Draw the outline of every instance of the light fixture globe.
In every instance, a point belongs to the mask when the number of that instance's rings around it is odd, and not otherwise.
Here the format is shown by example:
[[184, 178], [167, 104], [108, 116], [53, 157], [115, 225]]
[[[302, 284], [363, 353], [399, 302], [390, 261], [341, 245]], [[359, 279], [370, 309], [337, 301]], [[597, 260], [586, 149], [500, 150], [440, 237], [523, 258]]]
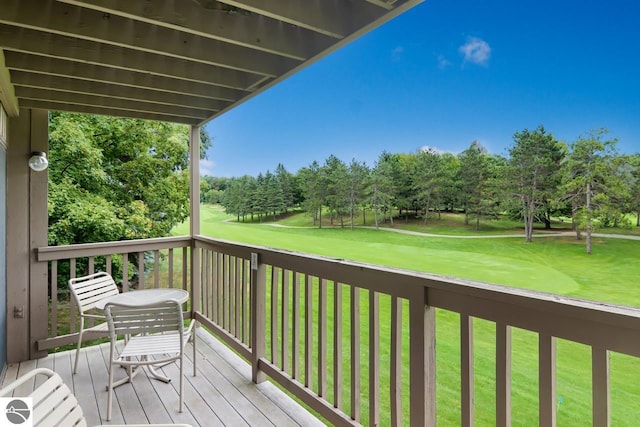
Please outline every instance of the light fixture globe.
[[47, 169], [49, 163], [46, 156], [46, 153], [42, 152], [33, 152], [28, 162], [29, 167], [34, 171], [38, 172], [43, 171]]

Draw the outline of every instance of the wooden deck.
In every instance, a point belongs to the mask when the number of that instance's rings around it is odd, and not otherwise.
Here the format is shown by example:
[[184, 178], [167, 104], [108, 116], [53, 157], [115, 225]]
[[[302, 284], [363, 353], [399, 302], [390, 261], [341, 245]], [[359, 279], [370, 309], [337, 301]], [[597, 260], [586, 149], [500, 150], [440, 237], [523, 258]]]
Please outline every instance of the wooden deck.
[[[197, 353], [197, 377], [192, 376], [191, 348], [186, 352], [189, 360], [185, 360], [185, 407], [183, 413], [178, 413], [178, 369], [176, 363], [163, 368], [163, 373], [174, 380], [168, 384], [150, 378], [146, 372], [137, 376], [131, 384], [116, 387], [111, 424], [186, 423], [196, 426], [311, 426], [324, 424], [269, 382], [256, 385], [251, 382], [250, 366], [201, 328], [198, 332]], [[7, 366], [3, 385], [31, 370], [40, 367], [50, 368], [60, 374], [76, 395], [84, 411], [89, 425], [106, 424], [107, 376], [108, 344], [82, 349], [77, 375], [72, 375], [74, 351], [68, 351], [52, 354], [45, 358]]]

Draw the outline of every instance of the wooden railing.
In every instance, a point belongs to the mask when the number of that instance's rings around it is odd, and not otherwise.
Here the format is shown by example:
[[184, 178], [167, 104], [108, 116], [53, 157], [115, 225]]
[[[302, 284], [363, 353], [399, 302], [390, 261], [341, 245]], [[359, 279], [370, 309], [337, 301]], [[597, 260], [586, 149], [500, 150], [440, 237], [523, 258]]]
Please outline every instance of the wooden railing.
[[[640, 355], [640, 313], [638, 309], [591, 302], [561, 296], [272, 249], [197, 237], [111, 244], [94, 246], [40, 249], [37, 259], [49, 262], [52, 273], [54, 260], [154, 251], [191, 247], [184, 254], [181, 269], [185, 278], [181, 285], [191, 290], [193, 315], [207, 328], [251, 364], [255, 383], [269, 378], [334, 425], [472, 425], [480, 419], [502, 427], [523, 419], [512, 399], [522, 399], [511, 389], [520, 385], [512, 376], [513, 354], [525, 352], [532, 369], [532, 381], [537, 383], [537, 394], [523, 403], [527, 410], [537, 412], [533, 417], [539, 425], [554, 426], [563, 401], [557, 391], [557, 345], [581, 346], [589, 353], [590, 367], [587, 371], [592, 424], [600, 427], [611, 424], [611, 354], [629, 355], [635, 362]], [[454, 347], [455, 361], [436, 357], [436, 334], [440, 345]], [[475, 368], [490, 361], [491, 378], [479, 378]], [[491, 401], [478, 403], [478, 388], [490, 388]], [[158, 286], [158, 261], [151, 274], [147, 268], [146, 281]], [[54, 335], [40, 344], [47, 349], [62, 340]], [[444, 389], [454, 397], [436, 398], [436, 373], [441, 395]], [[436, 404], [452, 406], [436, 413]], [[444, 413], [458, 413], [451, 419], [442, 418]], [[186, 278], [187, 265], [196, 273]], [[584, 378], [572, 379], [581, 385]]]

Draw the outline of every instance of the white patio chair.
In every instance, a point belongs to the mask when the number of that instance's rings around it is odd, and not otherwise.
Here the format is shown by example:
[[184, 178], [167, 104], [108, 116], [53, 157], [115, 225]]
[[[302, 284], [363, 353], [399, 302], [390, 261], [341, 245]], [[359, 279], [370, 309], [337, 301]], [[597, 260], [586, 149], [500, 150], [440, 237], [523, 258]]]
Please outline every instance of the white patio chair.
[[[181, 304], [174, 299], [157, 303], [142, 305], [130, 305], [108, 302], [105, 307], [105, 313], [109, 329], [111, 343], [110, 348], [107, 413], [107, 420], [111, 420], [111, 415], [113, 388], [117, 386], [131, 381], [135, 375], [142, 367], [147, 366], [151, 374], [159, 379], [169, 383], [170, 379], [160, 376], [153, 368], [163, 366], [176, 360], [179, 364], [179, 412], [183, 411], [183, 370], [184, 348], [189, 339], [193, 338], [193, 375], [196, 376], [196, 355], [194, 326], [196, 321], [191, 321], [189, 325], [185, 330]], [[120, 366], [127, 367], [127, 376], [114, 384], [114, 368]], [[118, 335], [130, 336], [123, 349], [117, 354], [116, 343]]]
[[[83, 335], [88, 332], [93, 332], [104, 336], [108, 334], [108, 327], [105, 321], [106, 319], [104, 315], [95, 313], [95, 304], [101, 299], [119, 294], [119, 290], [112, 277], [108, 273], [100, 272], [89, 275], [70, 279], [68, 283], [72, 294], [80, 313], [80, 323], [77, 348], [75, 358], [73, 373], [77, 372], [78, 361]], [[102, 321], [90, 327], [85, 327], [85, 319], [92, 319]]]
[[[0, 391], [0, 397], [31, 397], [33, 406], [32, 420], [35, 427], [49, 427], [53, 426], [64, 427], [87, 427], [83, 412], [76, 398], [68, 387], [63, 381], [60, 375], [51, 370], [44, 368], [40, 368], [31, 371], [12, 382]], [[15, 391], [24, 384], [35, 379], [40, 374], [47, 378], [28, 395], [20, 395]], [[129, 427], [192, 427], [186, 424], [161, 424], [145, 425], [138, 424], [125, 426]], [[126, 427], [122, 426], [109, 425], [113, 427]]]

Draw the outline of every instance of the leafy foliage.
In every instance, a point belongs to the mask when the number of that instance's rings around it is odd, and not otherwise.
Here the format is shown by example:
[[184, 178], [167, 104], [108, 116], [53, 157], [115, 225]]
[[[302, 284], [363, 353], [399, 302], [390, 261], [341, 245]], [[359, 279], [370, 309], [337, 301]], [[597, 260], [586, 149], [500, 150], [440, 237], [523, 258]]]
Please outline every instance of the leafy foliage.
[[[49, 145], [51, 164], [49, 171], [49, 245], [59, 245], [166, 236], [175, 225], [189, 217], [189, 129], [184, 125], [129, 119], [116, 119], [111, 117], [51, 112], [49, 128]], [[201, 137], [204, 142], [201, 146], [201, 156], [211, 142], [205, 132]]]

